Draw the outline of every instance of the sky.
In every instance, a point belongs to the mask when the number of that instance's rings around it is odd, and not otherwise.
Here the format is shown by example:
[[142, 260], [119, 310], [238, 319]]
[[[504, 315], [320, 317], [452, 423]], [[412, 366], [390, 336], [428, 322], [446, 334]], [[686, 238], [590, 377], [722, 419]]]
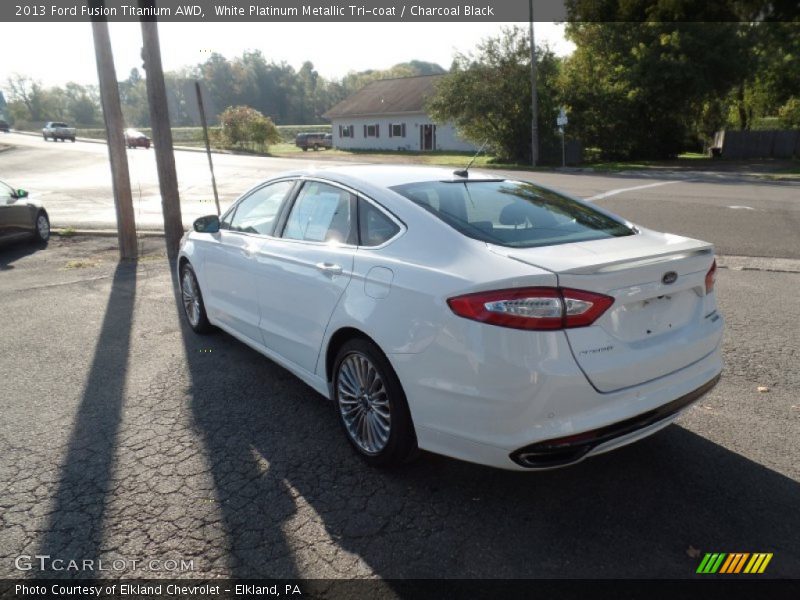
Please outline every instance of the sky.
[[[163, 65], [167, 71], [204, 62], [212, 51], [230, 58], [241, 55], [244, 50], [261, 50], [268, 60], [285, 61], [297, 69], [308, 59], [325, 78], [340, 78], [351, 71], [388, 68], [398, 63], [415, 59], [437, 63], [448, 68], [456, 51], [469, 52], [481, 39], [499, 34], [503, 23], [460, 23], [449, 25], [438, 23], [253, 23], [159, 23]], [[12, 27], [7, 23], [0, 38], [0, 90], [12, 73], [25, 74], [47, 86], [62, 85], [70, 81], [85, 84], [97, 84], [97, 75], [90, 23], [19, 23]], [[140, 67], [141, 31], [138, 23], [110, 23], [110, 30], [118, 79], [126, 79], [132, 67]], [[539, 21], [535, 26], [536, 45], [547, 43], [559, 55], [569, 54], [574, 46], [563, 37], [563, 25]]]

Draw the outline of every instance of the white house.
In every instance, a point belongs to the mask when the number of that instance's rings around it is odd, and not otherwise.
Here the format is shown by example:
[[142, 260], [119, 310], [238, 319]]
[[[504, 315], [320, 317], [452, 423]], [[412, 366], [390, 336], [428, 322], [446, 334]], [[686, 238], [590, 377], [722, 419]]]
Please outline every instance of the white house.
[[426, 98], [433, 93], [435, 84], [444, 75], [429, 75], [423, 76], [376, 80], [330, 109], [323, 116], [332, 121], [333, 147], [345, 149], [396, 150], [425, 151], [438, 150], [473, 151], [478, 149], [475, 145], [460, 138], [451, 124], [436, 123], [426, 114], [424, 106]]

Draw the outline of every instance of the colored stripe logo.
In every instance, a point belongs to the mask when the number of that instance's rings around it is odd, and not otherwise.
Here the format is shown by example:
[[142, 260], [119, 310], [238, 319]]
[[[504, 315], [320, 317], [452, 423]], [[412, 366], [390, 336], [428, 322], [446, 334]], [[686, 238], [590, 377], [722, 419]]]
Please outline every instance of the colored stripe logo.
[[757, 574], [764, 573], [767, 566], [773, 557], [773, 553], [706, 553], [696, 571], [699, 574], [738, 574], [742, 573], [749, 574]]

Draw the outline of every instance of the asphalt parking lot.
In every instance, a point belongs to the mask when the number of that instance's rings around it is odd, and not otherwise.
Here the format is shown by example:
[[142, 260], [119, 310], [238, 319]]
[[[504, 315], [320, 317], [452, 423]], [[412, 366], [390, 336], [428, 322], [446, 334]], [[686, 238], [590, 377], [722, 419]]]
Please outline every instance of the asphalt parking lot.
[[[427, 454], [397, 472], [368, 469], [348, 447], [331, 406], [292, 375], [225, 334], [195, 337], [179, 318], [160, 238], [144, 239], [139, 264], [118, 264], [114, 238], [78, 237], [53, 239], [46, 250], [24, 245], [0, 248], [0, 295], [2, 299], [0, 436], [0, 577], [84, 576], [88, 573], [18, 571], [18, 556], [42, 554], [55, 558], [125, 560], [126, 568], [99, 576], [188, 577], [570, 578], [694, 577], [699, 552], [774, 552], [767, 576], [800, 578], [800, 340], [797, 318], [800, 302], [800, 272], [721, 268], [716, 286], [726, 325], [724, 377], [716, 389], [667, 429], [647, 440], [567, 469], [542, 473], [508, 473]], [[191, 562], [192, 570], [165, 571], [169, 560]], [[158, 561], [155, 570], [137, 570], [130, 561]]]

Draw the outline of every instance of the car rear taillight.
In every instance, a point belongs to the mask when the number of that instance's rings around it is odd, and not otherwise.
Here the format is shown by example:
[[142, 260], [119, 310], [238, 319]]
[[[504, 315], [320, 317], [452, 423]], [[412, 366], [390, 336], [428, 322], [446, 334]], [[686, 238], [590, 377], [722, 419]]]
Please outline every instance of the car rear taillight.
[[614, 298], [597, 293], [565, 288], [532, 287], [472, 293], [448, 299], [447, 303], [456, 315], [469, 319], [503, 327], [530, 330], [550, 330], [588, 326], [595, 322], [614, 302]]
[[716, 277], [717, 267], [715, 258], [712, 265], [707, 274], [705, 278], [705, 284], [706, 294], [710, 294], [714, 289]]

